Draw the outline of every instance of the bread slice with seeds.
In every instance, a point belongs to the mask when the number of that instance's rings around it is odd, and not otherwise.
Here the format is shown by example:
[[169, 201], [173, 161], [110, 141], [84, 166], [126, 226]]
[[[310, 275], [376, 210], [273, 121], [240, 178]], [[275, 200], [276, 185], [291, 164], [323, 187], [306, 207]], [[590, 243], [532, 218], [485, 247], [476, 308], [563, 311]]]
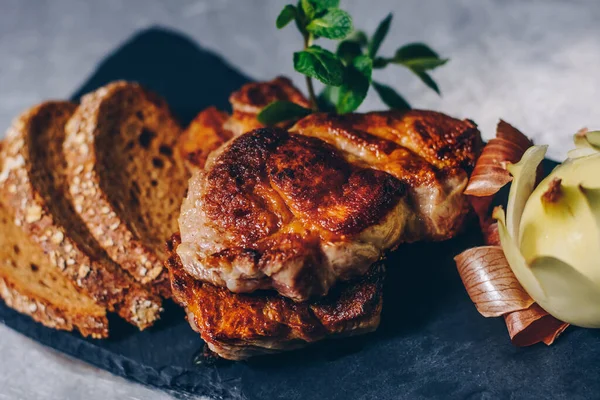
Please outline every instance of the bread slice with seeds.
[[19, 227], [14, 224], [14, 217], [5, 206], [0, 203], [0, 225], [2, 232], [0, 236], [0, 295], [7, 305], [19, 312], [28, 315], [36, 321], [50, 328], [70, 331], [77, 329], [84, 336], [90, 336], [94, 338], [103, 338], [108, 336], [108, 322], [106, 316], [106, 309], [98, 305], [93, 299], [86, 295], [55, 268], [49, 261], [39, 246]]
[[46, 102], [30, 109], [17, 118], [7, 133], [6, 140], [2, 150], [2, 169], [0, 173], [0, 194], [5, 204], [14, 214], [14, 223], [26, 233], [41, 249], [46, 256], [46, 260], [97, 303], [109, 311], [115, 311], [126, 320], [142, 329], [150, 325], [158, 318], [161, 307], [160, 297], [143, 287], [111, 260], [90, 234], [85, 225], [73, 208], [65, 177], [65, 157], [62, 150], [65, 134], [65, 125], [77, 106], [66, 102]]
[[135, 83], [115, 82], [84, 96], [79, 107], [67, 125], [64, 149], [68, 167], [69, 190], [74, 200], [76, 210], [92, 234], [111, 258], [142, 283], [158, 282], [161, 287], [167, 283], [168, 278], [162, 262], [166, 259], [164, 244], [178, 227], [177, 220], [181, 203], [187, 188], [188, 175], [176, 143], [182, 131], [163, 100]]

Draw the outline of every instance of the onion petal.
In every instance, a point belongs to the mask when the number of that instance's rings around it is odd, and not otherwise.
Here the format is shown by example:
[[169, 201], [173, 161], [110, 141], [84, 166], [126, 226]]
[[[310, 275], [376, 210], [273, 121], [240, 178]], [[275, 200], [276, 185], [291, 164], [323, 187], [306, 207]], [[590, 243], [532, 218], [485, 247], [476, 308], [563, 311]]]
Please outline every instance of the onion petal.
[[569, 151], [568, 150], [567, 157], [568, 157], [567, 162], [570, 160], [585, 157], [599, 153], [598, 152], [595, 148], [589, 147], [578, 147], [580, 148], [573, 149]]
[[455, 257], [459, 274], [470, 297], [479, 312], [485, 317], [497, 317], [509, 313], [529, 308], [534, 302], [519, 283], [508, 264], [501, 247], [497, 246], [483, 246], [469, 249]]
[[484, 238], [484, 240], [487, 245], [498, 246], [501, 244], [499, 235], [498, 226], [497, 222], [486, 225], [482, 231]]
[[537, 299], [546, 299], [546, 294], [522, 254], [518, 246], [515, 237], [511, 236], [506, 224], [506, 218], [503, 210], [498, 206], [494, 211], [493, 217], [498, 220], [498, 230], [502, 248], [506, 258], [513, 272], [523, 286], [524, 285], [528, 293], [532, 294]]
[[528, 199], [535, 187], [537, 179], [537, 172], [538, 168], [545, 156], [548, 146], [531, 146], [523, 155], [520, 161], [515, 164], [508, 165], [507, 169], [515, 179], [510, 188], [509, 197], [507, 207], [507, 214], [506, 219], [508, 231], [515, 241], [518, 241], [518, 228], [525, 205]]
[[469, 196], [484, 197], [493, 196], [504, 186], [513, 179], [505, 167], [506, 163], [516, 163], [527, 149], [533, 145], [533, 144], [525, 135], [509, 124], [501, 120], [497, 127], [496, 138], [490, 140], [484, 148], [481, 155], [478, 159], [474, 169], [464, 193]]
[[600, 291], [597, 284], [588, 277], [577, 270], [571, 265], [553, 257], [538, 257], [530, 262], [530, 269], [544, 288], [546, 292], [552, 294], [538, 300], [540, 306], [562, 320], [567, 321], [582, 327], [593, 328], [600, 328], [598, 322], [600, 318]]
[[537, 303], [533, 303], [529, 308], [507, 314], [504, 317], [512, 343], [518, 347], [529, 346], [541, 342], [549, 345], [570, 325], [553, 317], [540, 307]]
[[[460, 276], [470, 297], [478, 310], [483, 316], [490, 317], [503, 315], [513, 344], [517, 346], [526, 346], [541, 342], [549, 345], [570, 325], [555, 318], [542, 309], [523, 288], [516, 276], [512, 262], [517, 262], [520, 275], [526, 275], [531, 286], [540, 291], [539, 284], [526, 264], [516, 242], [518, 236], [510, 234], [516, 231], [526, 200], [541, 176], [540, 164], [545, 155], [546, 147], [536, 146], [524, 135], [506, 122], [500, 121], [497, 128], [496, 138], [489, 141], [478, 160], [465, 192], [469, 197], [472, 206], [479, 219], [486, 246], [466, 250], [455, 258]], [[504, 186], [513, 179], [514, 175], [515, 179], [511, 187], [508, 228], [503, 210], [495, 209], [494, 218], [499, 221], [495, 224], [488, 213], [494, 195]], [[504, 254], [507, 245], [509, 254]], [[513, 260], [510, 265], [507, 256]]]
[[600, 148], [600, 131], [588, 131], [585, 133], [585, 137], [588, 143], [593, 147], [597, 149]]

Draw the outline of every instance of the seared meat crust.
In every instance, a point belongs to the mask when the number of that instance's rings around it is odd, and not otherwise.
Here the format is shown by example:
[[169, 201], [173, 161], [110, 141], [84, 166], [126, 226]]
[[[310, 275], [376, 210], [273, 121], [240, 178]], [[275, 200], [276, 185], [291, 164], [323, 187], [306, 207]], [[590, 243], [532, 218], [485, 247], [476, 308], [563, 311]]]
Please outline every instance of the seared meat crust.
[[[275, 101], [287, 101], [295, 103], [306, 108], [311, 107], [308, 101], [303, 95], [292, 83], [288, 78], [282, 77], [277, 77], [276, 79], [266, 82], [256, 82], [247, 84], [243, 86], [237, 91], [232, 94], [229, 99], [233, 109], [232, 117], [226, 122], [225, 129], [230, 130], [236, 136], [243, 134], [252, 130], [264, 127], [256, 118], [259, 112], [266, 106]], [[279, 127], [289, 127], [291, 123], [283, 122]]]
[[298, 348], [325, 338], [357, 335], [374, 331], [379, 324], [382, 305], [382, 290], [384, 271], [382, 263], [378, 263], [372, 266], [365, 275], [351, 281], [340, 283], [334, 287], [326, 297], [310, 302], [297, 303], [271, 292], [258, 292], [251, 294], [235, 294], [226, 289], [196, 280], [185, 271], [175, 251], [179, 242], [179, 237], [175, 235], [169, 245], [170, 256], [166, 264], [170, 274], [174, 299], [186, 309], [191, 326], [199, 332], [212, 351], [224, 358], [238, 360], [261, 354], [268, 354]]
[[337, 280], [364, 274], [382, 255], [382, 251], [396, 245], [403, 228], [405, 202], [398, 201], [405, 195], [405, 185], [387, 173], [370, 168], [349, 155], [318, 139], [290, 133], [278, 128], [263, 128], [236, 138], [212, 157], [204, 172], [193, 175], [179, 221], [183, 240], [178, 252], [186, 269], [194, 278], [225, 287], [234, 292], [250, 292], [260, 289], [275, 289], [282, 295], [298, 301], [324, 296]]
[[[200, 112], [187, 128], [179, 141], [179, 147], [189, 169], [194, 170], [198, 168], [203, 168], [210, 153], [233, 137], [252, 130], [264, 127], [257, 119], [257, 115], [265, 106], [275, 101], [290, 101], [304, 107], [309, 107], [309, 102], [293, 84], [290, 80], [284, 77], [278, 77], [271, 81], [245, 84], [237, 91], [231, 94], [230, 101], [234, 112], [231, 116], [212, 107], [206, 109]], [[285, 121], [277, 126], [287, 128], [292, 125], [294, 121]]]
[[178, 251], [186, 270], [196, 278], [238, 292], [250, 292], [261, 289], [276, 289], [281, 295], [300, 301], [325, 295], [334, 282], [362, 274], [388, 250], [403, 242], [422, 240], [444, 240], [454, 236], [461, 228], [470, 208], [463, 191], [482, 144], [478, 130], [472, 122], [458, 120], [435, 112], [414, 110], [406, 112], [395, 111], [345, 115], [313, 114], [301, 120], [287, 132], [273, 128], [256, 130], [236, 138], [213, 153], [205, 169], [193, 176], [179, 219], [183, 242]]
[[179, 140], [179, 147], [187, 166], [191, 170], [198, 168], [203, 168], [210, 153], [215, 150], [224, 143], [233, 137], [233, 133], [224, 128], [224, 124], [229, 118], [228, 114], [220, 111], [213, 107], [209, 107], [198, 114], [184, 132]]
[[403, 111], [391, 111], [340, 115], [319, 113], [310, 115], [299, 121], [290, 131], [304, 135], [318, 138], [353, 155], [371, 167], [389, 173], [407, 185], [411, 215], [407, 215], [407, 229], [403, 234], [402, 242], [422, 240], [444, 240], [453, 237], [460, 229], [469, 210], [467, 198], [462, 194], [482, 147], [481, 136], [474, 123], [467, 120], [461, 121], [437, 112], [417, 110]]

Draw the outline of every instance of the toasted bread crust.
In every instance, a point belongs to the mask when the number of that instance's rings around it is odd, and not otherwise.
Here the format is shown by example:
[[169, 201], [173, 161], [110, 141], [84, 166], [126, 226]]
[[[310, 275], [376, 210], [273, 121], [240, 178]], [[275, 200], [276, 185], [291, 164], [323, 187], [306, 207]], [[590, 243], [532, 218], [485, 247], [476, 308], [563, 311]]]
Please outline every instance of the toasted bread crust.
[[234, 294], [225, 289], [195, 280], [185, 272], [175, 251], [180, 239], [176, 234], [169, 244], [170, 256], [166, 264], [170, 273], [174, 299], [188, 311], [188, 320], [193, 328], [198, 331], [212, 350], [224, 358], [238, 360], [261, 354], [273, 353], [298, 348], [329, 337], [351, 336], [374, 331], [379, 323], [382, 306], [383, 264], [378, 263], [371, 267], [365, 276], [336, 285], [325, 298], [310, 302], [297, 303], [289, 299], [270, 292], [247, 294]]
[[99, 304], [111, 311], [116, 310], [123, 318], [142, 329], [150, 325], [158, 318], [161, 302], [159, 297], [150, 293], [138, 284], [125, 272], [101, 254], [95, 254], [84, 238], [67, 228], [74, 222], [70, 218], [66, 199], [61, 195], [63, 188], [54, 186], [56, 182], [49, 171], [35, 159], [39, 137], [52, 134], [58, 135], [75, 108], [73, 104], [62, 102], [47, 102], [32, 108], [17, 118], [7, 133], [5, 145], [2, 152], [4, 161], [0, 178], [0, 191], [7, 206], [14, 210], [15, 224], [29, 234], [48, 256], [49, 262], [57, 268], [77, 286], [86, 292]]
[[169, 234], [165, 233], [163, 238], [160, 233], [176, 229], [176, 216], [187, 185], [188, 176], [175, 143], [181, 131], [164, 101], [136, 84], [124, 82], [115, 82], [83, 97], [80, 106], [67, 125], [67, 135], [64, 148], [69, 167], [69, 190], [75, 201], [76, 209], [94, 236], [113, 260], [129, 272], [140, 282], [157, 284], [165, 296], [168, 278], [163, 266], [165, 255], [162, 247]]
[[58, 305], [29, 292], [26, 288], [19, 284], [11, 281], [10, 277], [4, 276], [0, 273], [0, 296], [5, 301], [6, 305], [21, 313], [29, 316], [36, 321], [50, 328], [61, 330], [72, 331], [76, 329], [80, 332], [82, 336], [87, 336], [98, 339], [108, 337], [108, 321], [105, 315], [74, 314], [71, 310], [62, 308]]

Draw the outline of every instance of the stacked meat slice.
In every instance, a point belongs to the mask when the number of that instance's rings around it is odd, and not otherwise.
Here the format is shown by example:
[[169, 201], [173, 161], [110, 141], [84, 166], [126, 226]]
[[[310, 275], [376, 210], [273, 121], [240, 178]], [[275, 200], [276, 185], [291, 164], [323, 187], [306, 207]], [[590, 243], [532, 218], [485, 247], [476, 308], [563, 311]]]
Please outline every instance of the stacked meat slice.
[[428, 111], [395, 111], [340, 115], [312, 114], [290, 127], [290, 123], [274, 128], [263, 128], [247, 111], [256, 112], [270, 101], [281, 99], [307, 104], [288, 80], [279, 78], [271, 83], [246, 85], [231, 96], [235, 113], [230, 117], [213, 109], [202, 113], [184, 136], [183, 151], [204, 156], [187, 158], [197, 163], [179, 219], [180, 236], [172, 242], [169, 266], [174, 297], [187, 309], [190, 322], [212, 349], [224, 358], [239, 359], [258, 354], [295, 348], [326, 337], [357, 334], [372, 331], [378, 326], [382, 300], [381, 285], [383, 268], [380, 262], [385, 253], [402, 243], [420, 240], [444, 240], [456, 234], [462, 226], [469, 209], [463, 190], [481, 147], [481, 139], [475, 124]]

